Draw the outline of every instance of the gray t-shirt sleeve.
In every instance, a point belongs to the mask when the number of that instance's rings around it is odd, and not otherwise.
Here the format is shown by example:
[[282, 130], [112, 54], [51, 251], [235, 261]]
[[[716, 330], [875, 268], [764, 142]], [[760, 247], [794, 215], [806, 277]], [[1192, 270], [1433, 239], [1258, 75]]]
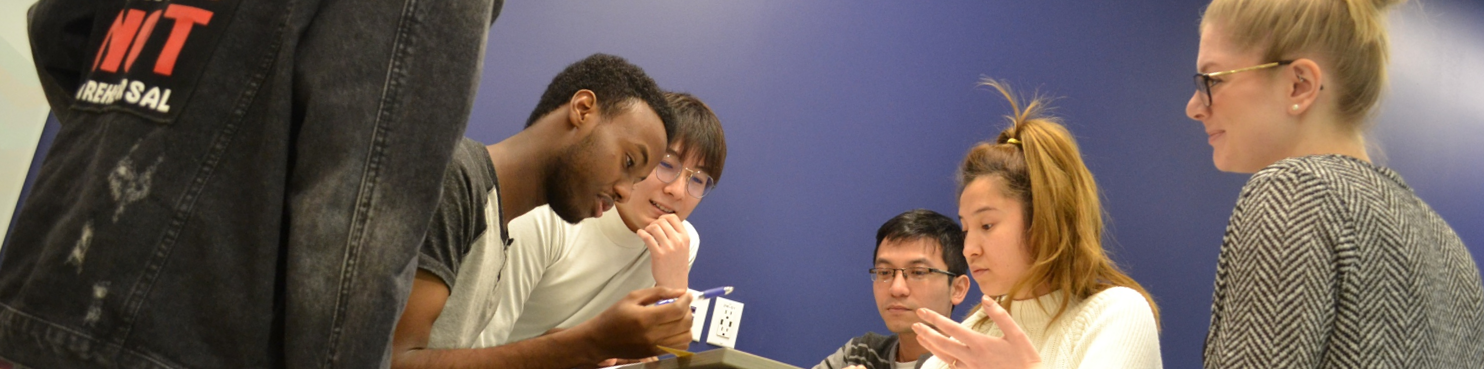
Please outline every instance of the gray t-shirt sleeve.
[[496, 181], [492, 163], [484, 145], [465, 137], [456, 147], [451, 162], [445, 171], [439, 204], [432, 217], [424, 240], [419, 251], [418, 268], [429, 272], [440, 278], [452, 290], [459, 267], [470, 251], [472, 243], [488, 228], [484, 208]]
[[886, 336], [869, 332], [862, 336], [850, 339], [845, 345], [813, 367], [813, 369], [839, 369], [854, 365], [861, 365], [869, 369], [893, 369], [893, 362], [898, 338], [896, 335]]

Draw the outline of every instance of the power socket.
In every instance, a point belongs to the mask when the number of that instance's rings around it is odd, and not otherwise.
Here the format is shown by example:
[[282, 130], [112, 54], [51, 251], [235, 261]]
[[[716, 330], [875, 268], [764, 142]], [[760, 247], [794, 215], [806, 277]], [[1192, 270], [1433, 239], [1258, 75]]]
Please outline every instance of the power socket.
[[691, 329], [690, 329], [693, 342], [700, 342], [702, 331], [705, 325], [707, 315], [710, 305], [710, 299], [696, 299], [692, 301], [691, 306], [693, 310], [693, 323]]
[[721, 347], [734, 348], [737, 337], [744, 304], [721, 297], [717, 297], [714, 311], [711, 317], [710, 329], [706, 343]]

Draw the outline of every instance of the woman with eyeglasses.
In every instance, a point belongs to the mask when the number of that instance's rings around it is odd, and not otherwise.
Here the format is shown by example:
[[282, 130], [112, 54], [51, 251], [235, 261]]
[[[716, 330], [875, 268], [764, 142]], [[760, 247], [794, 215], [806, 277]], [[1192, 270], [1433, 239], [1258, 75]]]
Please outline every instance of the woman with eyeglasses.
[[1195, 93], [1187, 104], [1187, 114], [1204, 125], [1218, 170], [1254, 174], [1241, 191], [1221, 244], [1204, 360], [1206, 368], [1304, 368], [1335, 367], [1476, 368], [1484, 362], [1484, 289], [1475, 262], [1455, 232], [1393, 171], [1370, 161], [1363, 136], [1385, 84], [1388, 51], [1385, 15], [1399, 0], [1214, 0], [1202, 18]]
[[959, 170], [959, 217], [965, 231], [964, 254], [984, 297], [983, 302], [961, 325], [925, 308], [917, 312], [924, 322], [913, 326], [919, 341], [935, 355], [921, 367], [927, 369], [1030, 368], [1160, 368], [1157, 307], [1147, 292], [1109, 259], [1102, 247], [1103, 223], [1098, 189], [1070, 133], [1054, 118], [1040, 115], [1046, 104], [1038, 98], [1021, 108], [1014, 94], [1001, 83], [989, 79], [982, 84], [998, 89], [1010, 101], [1012, 125], [991, 142], [982, 142], [969, 151]]
[[[650, 287], [688, 288], [688, 273], [699, 246], [698, 232], [686, 219], [715, 186], [721, 175], [727, 153], [725, 139], [720, 122], [709, 107], [696, 97], [686, 93], [666, 93], [676, 118], [675, 137], [653, 172], [635, 185], [627, 200], [601, 216], [573, 224], [567, 223], [545, 206], [511, 221], [507, 229], [512, 240], [491, 305], [495, 313], [475, 344], [477, 348], [495, 346], [539, 336], [555, 329], [563, 329], [593, 318], [634, 290]], [[592, 364], [615, 365], [616, 361]]]

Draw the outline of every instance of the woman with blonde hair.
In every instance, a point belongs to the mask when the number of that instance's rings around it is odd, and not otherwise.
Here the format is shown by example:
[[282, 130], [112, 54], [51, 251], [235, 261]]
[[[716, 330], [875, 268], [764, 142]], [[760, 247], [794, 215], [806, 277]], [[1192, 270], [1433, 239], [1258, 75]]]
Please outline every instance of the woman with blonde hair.
[[1188, 116], [1203, 123], [1218, 170], [1254, 174], [1242, 189], [1222, 240], [1204, 357], [1206, 368], [1302, 368], [1335, 367], [1476, 368], [1484, 362], [1484, 286], [1474, 260], [1454, 231], [1393, 170], [1372, 163], [1365, 149], [1364, 132], [1385, 83], [1388, 52], [1385, 14], [1398, 0], [1214, 0], [1203, 14], [1195, 93], [1186, 106]]
[[966, 232], [964, 250], [972, 275], [985, 297], [982, 304], [960, 325], [928, 309], [917, 312], [924, 322], [914, 326], [919, 341], [936, 356], [921, 367], [926, 368], [974, 369], [995, 367], [1096, 368], [1160, 368], [1161, 362], [1157, 332], [1158, 309], [1148, 293], [1115, 265], [1102, 248], [1103, 217], [1097, 186], [1083, 162], [1074, 139], [1056, 118], [1040, 115], [1047, 104], [1037, 97], [1022, 108], [1014, 94], [1001, 82], [986, 80], [983, 84], [998, 89], [1009, 101], [1012, 109], [1011, 124], [994, 141], [981, 143], [970, 149], [959, 170], [959, 217]]

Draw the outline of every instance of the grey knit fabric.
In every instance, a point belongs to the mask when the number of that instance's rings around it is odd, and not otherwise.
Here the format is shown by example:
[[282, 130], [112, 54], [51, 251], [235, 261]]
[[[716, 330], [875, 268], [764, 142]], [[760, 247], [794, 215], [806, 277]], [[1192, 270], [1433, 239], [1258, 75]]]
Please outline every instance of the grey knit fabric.
[[1255, 174], [1243, 188], [1224, 235], [1217, 267], [1210, 329], [1205, 343], [1204, 360], [1206, 368], [1484, 368], [1484, 286], [1474, 260], [1452, 228], [1412, 191], [1397, 173], [1344, 155], [1296, 157], [1280, 161]]

